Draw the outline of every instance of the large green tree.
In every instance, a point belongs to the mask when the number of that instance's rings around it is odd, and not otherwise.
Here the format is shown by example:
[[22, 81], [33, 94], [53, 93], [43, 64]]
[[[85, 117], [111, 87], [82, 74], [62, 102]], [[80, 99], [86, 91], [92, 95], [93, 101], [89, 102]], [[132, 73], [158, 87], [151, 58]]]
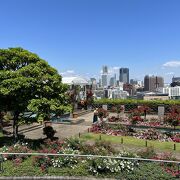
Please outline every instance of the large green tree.
[[18, 131], [18, 122], [20, 118], [20, 115], [26, 111], [30, 111], [39, 114], [44, 115], [48, 120], [50, 113], [61, 114], [67, 112], [71, 110], [71, 106], [69, 105], [68, 98], [66, 95], [67, 87], [66, 85], [62, 84], [62, 79], [58, 72], [53, 68], [45, 61], [35, 54], [21, 48], [10, 48], [8, 49], [0, 49], [0, 105], [1, 111], [9, 111], [13, 112], [13, 134], [15, 139], [17, 139]]

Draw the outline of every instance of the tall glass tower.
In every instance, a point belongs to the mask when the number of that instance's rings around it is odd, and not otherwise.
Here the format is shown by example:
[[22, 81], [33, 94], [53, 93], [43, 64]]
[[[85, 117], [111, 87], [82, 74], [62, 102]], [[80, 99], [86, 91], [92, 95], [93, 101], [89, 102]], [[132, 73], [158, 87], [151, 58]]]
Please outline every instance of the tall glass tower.
[[102, 79], [102, 87], [104, 87], [108, 86], [108, 67], [107, 66], [103, 66], [102, 71], [102, 77], [101, 75]]
[[120, 68], [119, 73], [119, 78], [120, 82], [127, 83], [129, 84], [129, 68]]

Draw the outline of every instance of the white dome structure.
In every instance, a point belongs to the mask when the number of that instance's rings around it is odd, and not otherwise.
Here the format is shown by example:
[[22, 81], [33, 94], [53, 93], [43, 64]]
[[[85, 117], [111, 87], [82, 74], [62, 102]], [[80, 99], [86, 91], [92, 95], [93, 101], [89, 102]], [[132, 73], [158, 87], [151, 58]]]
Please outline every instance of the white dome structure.
[[88, 85], [89, 84], [87, 80], [81, 77], [63, 77], [62, 79], [62, 83], [70, 85]]

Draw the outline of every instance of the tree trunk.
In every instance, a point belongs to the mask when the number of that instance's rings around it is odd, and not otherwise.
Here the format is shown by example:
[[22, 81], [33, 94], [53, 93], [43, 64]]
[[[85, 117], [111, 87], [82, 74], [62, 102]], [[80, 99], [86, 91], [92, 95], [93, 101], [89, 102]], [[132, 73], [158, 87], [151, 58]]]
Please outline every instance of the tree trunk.
[[15, 142], [17, 142], [18, 138], [18, 122], [19, 112], [17, 111], [14, 112], [13, 125], [13, 137]]
[[0, 131], [3, 131], [3, 115], [1, 111], [0, 114]]

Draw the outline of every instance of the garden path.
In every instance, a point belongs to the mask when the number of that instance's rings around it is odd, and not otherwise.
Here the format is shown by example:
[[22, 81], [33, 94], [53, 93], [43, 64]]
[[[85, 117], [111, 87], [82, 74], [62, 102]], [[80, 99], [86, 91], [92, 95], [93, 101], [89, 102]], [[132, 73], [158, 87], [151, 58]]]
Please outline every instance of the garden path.
[[[91, 113], [85, 114], [75, 119], [73, 119], [73, 123], [71, 124], [67, 124], [53, 123], [52, 126], [57, 132], [55, 135], [56, 138], [57, 136], [60, 140], [61, 139], [72, 137], [77, 135], [80, 133], [86, 132], [89, 130], [87, 129], [91, 127], [92, 124], [93, 114], [91, 111]], [[36, 139], [45, 138], [45, 136], [43, 134], [43, 125], [39, 125], [38, 123], [34, 123], [32, 124], [19, 126], [19, 134], [25, 135], [26, 138], [31, 139]], [[12, 126], [10, 127], [5, 128], [3, 129], [9, 132], [12, 133]]]

